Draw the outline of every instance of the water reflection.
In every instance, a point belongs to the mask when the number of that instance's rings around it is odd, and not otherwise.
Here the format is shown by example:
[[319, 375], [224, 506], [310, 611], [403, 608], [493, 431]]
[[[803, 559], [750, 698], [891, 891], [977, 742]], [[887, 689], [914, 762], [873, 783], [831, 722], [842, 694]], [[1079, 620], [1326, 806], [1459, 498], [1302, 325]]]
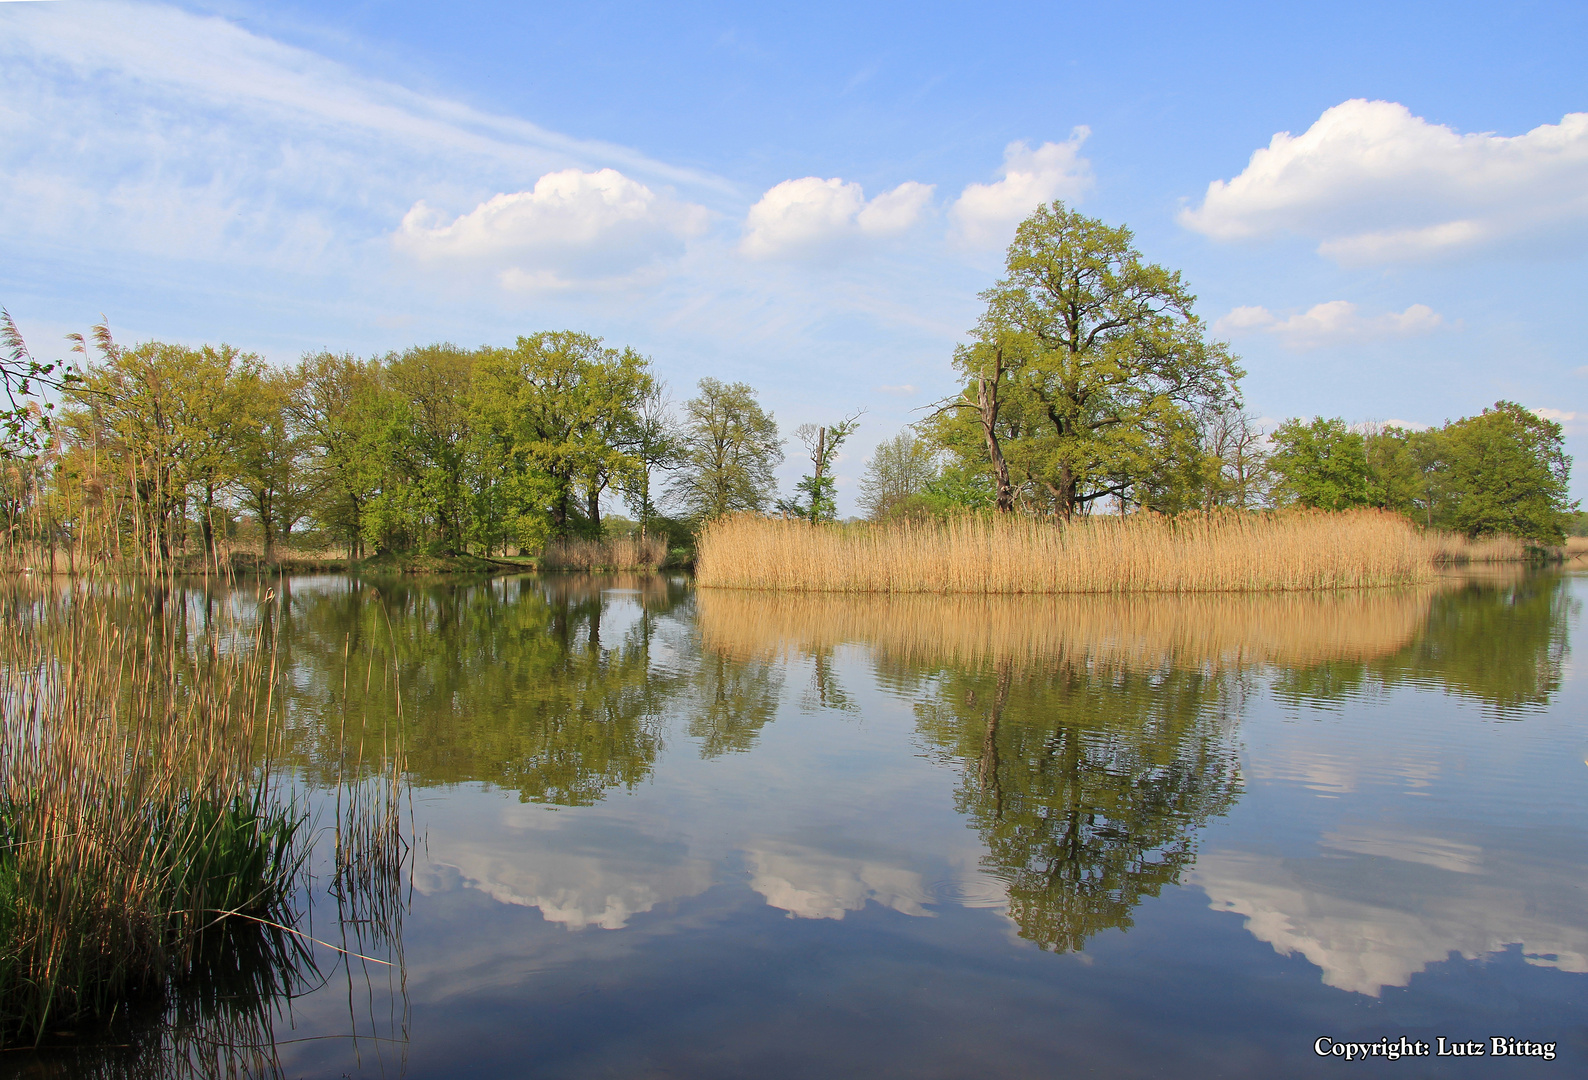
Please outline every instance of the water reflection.
[[909, 916], [923, 917], [931, 915], [926, 906], [934, 901], [920, 874], [886, 862], [834, 851], [827, 845], [811, 845], [782, 840], [754, 842], [745, 852], [752, 875], [750, 888], [765, 897], [767, 904], [798, 918], [842, 920], [847, 912], [860, 911], [869, 901]]
[[[1096, 1004], [1122, 984], [1083, 983], [1069, 1000], [1041, 995], [1094, 969], [1036, 953], [1087, 950], [1098, 971], [1131, 952], [1186, 948], [1180, 968], [1147, 958], [1156, 990], [1187, 1010], [1219, 978], [1263, 998], [1281, 954], [1304, 957], [1337, 1000], [1410, 985], [1419, 972], [1513, 948], [1530, 966], [1588, 973], [1588, 917], [1580, 902], [1582, 836], [1573, 811], [1583, 753], [1573, 742], [1570, 777], [1556, 770], [1574, 602], [1560, 577], [1524, 576], [1426, 589], [1321, 595], [1055, 598], [783, 596], [694, 590], [678, 579], [568, 576], [475, 583], [362, 583], [343, 578], [287, 582], [273, 618], [288, 672], [293, 759], [313, 785], [344, 767], [331, 717], [362, 718], [361, 738], [387, 739], [399, 714], [425, 847], [416, 869], [409, 976], [433, 1045], [471, 1053], [470, 1038], [533, 1047], [534, 1018], [553, 1017], [541, 1047], [655, 1045], [675, 1002], [682, 1041], [823, 1041], [791, 1002], [840, 999], [834, 956], [856, 966], [856, 1015], [950, 1027], [954, 1009], [923, 988], [961, 957], [989, 1001], [1066, 1001], [1110, 1033], [1131, 1021]], [[1012, 1040], [984, 1013], [981, 1034], [954, 1034], [998, 1071], [1009, 1043], [1039, 1044], [1065, 1009], [1055, 1006]], [[661, 1071], [660, 1059], [566, 1058], [566, 1075]], [[1196, 887], [1190, 903], [1151, 903], [1182, 884]], [[1209, 960], [1206, 939], [1245, 945]], [[477, 1010], [482, 1026], [449, 1036]]]
[[493, 812], [476, 803], [443, 809], [430, 817], [428, 839], [434, 855], [416, 876], [415, 887], [428, 896], [459, 888], [476, 889], [500, 903], [537, 908], [545, 920], [571, 930], [624, 928], [634, 916], [649, 912], [658, 904], [700, 894], [713, 882], [712, 864], [691, 854], [681, 840], [628, 824], [543, 813], [527, 807], [503, 807]]
[[1567, 648], [1567, 625], [1576, 607], [1559, 576], [1517, 573], [1452, 583], [1430, 595], [1427, 611], [1416, 636], [1391, 653], [1364, 661], [1335, 657], [1285, 670], [1274, 687], [1280, 697], [1304, 703], [1328, 703], [1409, 684], [1427, 686], [1484, 703], [1494, 715], [1513, 718], [1543, 709], [1561, 685]]
[[922, 734], [963, 766], [955, 806], [971, 819], [988, 849], [982, 865], [1008, 885], [1008, 911], [1023, 936], [1050, 950], [1077, 951], [1099, 930], [1130, 927], [1133, 907], [1179, 879], [1194, 860], [1196, 831], [1211, 817], [1224, 813], [1240, 793], [1238, 758], [1231, 738], [1234, 709], [1242, 690], [1239, 675], [1174, 669], [1148, 674], [1127, 672], [1103, 679], [1075, 666], [1015, 673], [1006, 667], [994, 671], [945, 673], [938, 695], [918, 705]]
[[[522, 801], [571, 806], [592, 805], [613, 788], [631, 788], [651, 774], [662, 746], [660, 725], [663, 707], [691, 684], [686, 675], [652, 660], [657, 622], [686, 598], [681, 582], [664, 578], [596, 579], [572, 576], [462, 583], [387, 583], [378, 587], [354, 581], [330, 589], [296, 590], [291, 597], [295, 713], [309, 717], [332, 714], [345, 698], [351, 715], [394, 716], [400, 693], [412, 783], [422, 786], [480, 780], [517, 791]], [[297, 752], [305, 765], [326, 764], [323, 739], [334, 732], [306, 723]]]
[[1414, 975], [1454, 954], [1475, 961], [1518, 945], [1527, 963], [1569, 972], [1588, 972], [1588, 922], [1578, 901], [1580, 867], [1544, 865], [1438, 837], [1409, 837], [1370, 831], [1322, 839], [1323, 857], [1291, 859], [1242, 851], [1213, 852], [1203, 857], [1194, 875], [1216, 909], [1244, 915], [1246, 929], [1281, 955], [1300, 954], [1320, 969], [1324, 984], [1376, 998], [1385, 987], [1405, 987]]

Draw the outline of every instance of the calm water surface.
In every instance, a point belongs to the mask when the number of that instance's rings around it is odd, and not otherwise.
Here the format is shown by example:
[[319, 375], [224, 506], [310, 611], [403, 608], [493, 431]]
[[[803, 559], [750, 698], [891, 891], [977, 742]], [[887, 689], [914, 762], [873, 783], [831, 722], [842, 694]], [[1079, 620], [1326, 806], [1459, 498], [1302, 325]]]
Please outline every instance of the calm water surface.
[[[1588, 577], [1516, 575], [1447, 583], [1442, 589], [1316, 597], [1079, 599], [807, 598], [697, 592], [681, 579], [564, 577], [425, 586], [308, 577], [289, 581], [275, 613], [291, 680], [292, 760], [311, 789], [333, 774], [332, 716], [396, 714], [388, 671], [397, 671], [417, 851], [399, 941], [367, 946], [396, 967], [360, 963], [280, 1008], [273, 1030], [286, 1076], [784, 1077], [1329, 1076], [1583, 1076], [1588, 1058], [1588, 753], [1583, 660], [1573, 653]], [[1317, 1057], [1314, 1041], [1404, 1037], [1431, 1042], [1506, 1037], [1556, 1043], [1555, 1061], [1449, 1057], [1361, 1064]], [[320, 890], [313, 915], [319, 937], [339, 933], [336, 905]]]

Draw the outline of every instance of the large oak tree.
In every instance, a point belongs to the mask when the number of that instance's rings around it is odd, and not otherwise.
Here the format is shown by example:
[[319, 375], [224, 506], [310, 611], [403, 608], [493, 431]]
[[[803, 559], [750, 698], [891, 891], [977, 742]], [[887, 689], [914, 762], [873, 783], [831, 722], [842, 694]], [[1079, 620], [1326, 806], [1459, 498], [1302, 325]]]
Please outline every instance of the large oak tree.
[[999, 510], [1013, 510], [1016, 489], [1024, 486], [1029, 498], [1067, 519], [1108, 495], [1129, 498], [1133, 490], [1160, 475], [1183, 450], [1184, 434], [1192, 419], [1238, 404], [1239, 367], [1222, 343], [1209, 341], [1180, 275], [1146, 261], [1134, 247], [1130, 230], [1073, 212], [1057, 201], [1039, 208], [1019, 226], [1007, 254], [1004, 278], [980, 295], [987, 305], [969, 344], [956, 351], [955, 364], [968, 387], [948, 408], [960, 428], [959, 445], [979, 444], [994, 478]]

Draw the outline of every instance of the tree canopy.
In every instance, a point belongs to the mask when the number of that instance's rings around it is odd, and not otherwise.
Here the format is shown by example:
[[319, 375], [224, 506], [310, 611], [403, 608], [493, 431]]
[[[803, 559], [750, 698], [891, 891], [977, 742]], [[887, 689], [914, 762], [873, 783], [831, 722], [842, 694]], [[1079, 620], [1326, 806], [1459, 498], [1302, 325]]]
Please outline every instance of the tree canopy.
[[1123, 500], [1188, 454], [1194, 445], [1197, 416], [1238, 402], [1239, 367], [1224, 345], [1206, 340], [1201, 320], [1191, 311], [1195, 300], [1177, 273], [1147, 262], [1134, 247], [1131, 231], [1074, 212], [1058, 202], [1040, 208], [1020, 224], [1007, 254], [1004, 277], [980, 295], [986, 306], [968, 344], [955, 351], [954, 367], [967, 381], [966, 389], [939, 412], [938, 438], [963, 456], [984, 452], [993, 475], [998, 509], [1013, 510], [1018, 488], [1026, 503], [1068, 519], [1107, 495]]

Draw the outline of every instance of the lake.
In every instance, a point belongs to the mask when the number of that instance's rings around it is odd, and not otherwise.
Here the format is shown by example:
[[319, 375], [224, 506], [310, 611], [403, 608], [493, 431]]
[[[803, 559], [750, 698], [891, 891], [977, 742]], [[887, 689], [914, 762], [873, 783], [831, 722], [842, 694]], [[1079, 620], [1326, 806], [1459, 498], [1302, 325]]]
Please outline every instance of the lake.
[[[366, 739], [403, 741], [413, 858], [398, 912], [374, 930], [318, 877], [306, 929], [369, 960], [315, 946], [324, 974], [275, 1006], [269, 1029], [283, 1076], [784, 1077], [1176, 1077], [1581, 1075], [1588, 1052], [1588, 671], [1574, 652], [1588, 577], [1515, 571], [1446, 579], [1433, 588], [1322, 595], [1063, 598], [825, 597], [696, 591], [685, 578], [568, 576], [425, 584], [311, 576], [284, 580], [272, 609], [288, 686], [288, 761], [323, 821], [344, 716], [367, 720]], [[1428, 1057], [1348, 1063], [1331, 1045], [1404, 1040]], [[1553, 1045], [1554, 1058], [1493, 1055], [1492, 1038]], [[194, 610], [252, 604], [244, 593], [187, 594]], [[1484, 1056], [1437, 1055], [1474, 1040]]]

